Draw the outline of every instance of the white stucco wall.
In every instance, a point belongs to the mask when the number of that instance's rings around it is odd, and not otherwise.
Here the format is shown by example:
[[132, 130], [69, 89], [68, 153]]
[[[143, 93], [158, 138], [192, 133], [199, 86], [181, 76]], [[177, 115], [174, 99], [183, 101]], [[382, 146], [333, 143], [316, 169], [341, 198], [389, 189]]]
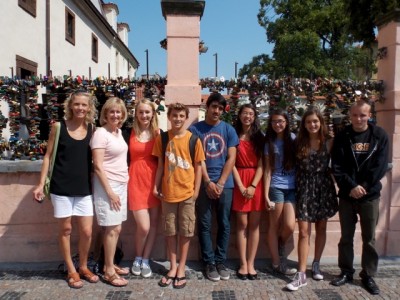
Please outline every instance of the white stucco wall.
[[35, 62], [38, 63], [38, 74], [45, 74], [46, 70], [45, 59], [45, 1], [37, 1], [36, 18], [34, 17], [18, 6], [18, 1], [4, 0], [0, 0], [0, 23], [2, 28], [0, 31], [0, 76], [11, 76], [11, 71], [10, 67], [14, 67], [14, 75], [16, 75], [16, 55], [18, 55]]
[[[80, 75], [89, 76], [89, 66], [91, 70], [92, 77], [99, 76], [108, 76], [108, 66], [111, 43], [100, 33], [96, 30], [91, 22], [85, 17], [83, 13], [78, 11], [76, 7], [72, 1], [65, 1], [65, 4], [61, 1], [52, 2], [51, 17], [51, 67], [53, 75], [60, 75], [69, 74], [68, 70], [72, 70], [72, 76]], [[65, 6], [75, 13], [75, 46], [65, 39], [65, 27], [64, 22], [59, 21], [65, 19]], [[92, 54], [91, 50], [92, 42], [92, 33], [96, 35], [98, 39], [98, 61], [97, 63], [92, 60]]]
[[102, 10], [102, 6], [100, 2], [102, 1], [99, 0], [91, 0], [91, 1], [96, 8], [101, 12]]
[[125, 45], [128, 45], [128, 32], [127, 27], [122, 25], [118, 25], [118, 35], [122, 41], [123, 41]]
[[104, 9], [105, 16], [109, 23], [116, 32], [117, 32], [117, 13], [115, 9], [106, 8], [108, 9]]
[[[112, 40], [108, 40], [84, 14], [80, 12], [72, 0], [51, 0], [50, 5], [50, 66], [53, 76], [69, 75], [69, 69], [74, 77], [78, 75], [88, 77], [90, 66], [92, 78], [99, 76], [108, 77], [108, 66], [110, 62], [110, 75], [113, 79], [118, 76], [126, 77], [135, 75], [136, 70], [132, 68], [128, 71], [128, 63], [118, 50], [118, 62], [116, 58], [116, 50]], [[12, 0], [0, 0], [0, 23], [4, 26], [0, 33], [0, 40], [2, 45], [0, 49], [0, 76], [11, 76], [11, 66], [16, 76], [16, 54], [37, 63], [38, 63], [38, 74], [46, 75], [46, 1], [37, 1], [37, 14], [35, 18], [18, 6], [18, 1]], [[65, 39], [65, 7], [69, 8], [75, 15], [75, 46]], [[98, 62], [92, 61], [92, 32], [98, 39]], [[113, 28], [117, 31], [117, 15], [115, 10], [111, 10], [108, 17]], [[97, 0], [92, 0], [96, 7], [100, 6]], [[12, 31], [4, 30], [9, 27]]]

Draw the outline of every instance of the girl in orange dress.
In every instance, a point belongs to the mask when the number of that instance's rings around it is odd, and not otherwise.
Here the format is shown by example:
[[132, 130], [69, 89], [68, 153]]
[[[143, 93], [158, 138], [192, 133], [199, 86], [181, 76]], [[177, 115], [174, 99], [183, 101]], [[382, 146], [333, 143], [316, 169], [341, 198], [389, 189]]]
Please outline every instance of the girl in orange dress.
[[134, 121], [128, 144], [129, 152], [129, 171], [128, 198], [129, 210], [131, 210], [136, 223], [135, 240], [135, 259], [131, 268], [132, 273], [146, 278], [151, 276], [152, 272], [149, 263], [149, 257], [155, 240], [160, 202], [152, 193], [157, 166], [157, 158], [151, 155], [156, 136], [159, 134], [158, 122], [155, 104], [147, 99], [143, 99], [136, 104]]
[[233, 174], [235, 182], [233, 197], [232, 210], [236, 211], [237, 221], [237, 243], [240, 259], [240, 266], [237, 272], [238, 279], [248, 279], [253, 280], [257, 278], [257, 274], [254, 267], [254, 261], [258, 247], [259, 237], [259, 226], [261, 213], [265, 208], [265, 204], [262, 197], [262, 182], [263, 166], [262, 162], [264, 141], [264, 137], [260, 129], [255, 107], [251, 104], [245, 104], [239, 108], [238, 119], [235, 128], [239, 138], [239, 143], [235, 165], [233, 169]]

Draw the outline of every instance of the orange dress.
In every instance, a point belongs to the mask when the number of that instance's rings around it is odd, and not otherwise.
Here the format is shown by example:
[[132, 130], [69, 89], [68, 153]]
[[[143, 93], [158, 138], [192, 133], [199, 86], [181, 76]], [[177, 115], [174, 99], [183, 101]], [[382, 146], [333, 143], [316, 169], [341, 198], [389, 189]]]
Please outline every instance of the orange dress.
[[[236, 166], [238, 173], [244, 186], [249, 186], [252, 182], [255, 175], [258, 163], [258, 159], [255, 151], [251, 142], [249, 141], [240, 140], [239, 146], [238, 146], [235, 166]], [[265, 204], [262, 196], [263, 184], [262, 185], [262, 178], [257, 185], [253, 199], [248, 199], [243, 196], [240, 191], [236, 184], [233, 191], [232, 211], [242, 212], [261, 211], [265, 209]]]
[[155, 140], [155, 138], [147, 142], [142, 142], [138, 141], [133, 130], [129, 139], [129, 146], [130, 160], [129, 171], [128, 194], [128, 204], [129, 210], [136, 210], [152, 208], [160, 205], [160, 201], [152, 194], [158, 162], [156, 157], [152, 155], [152, 151]]

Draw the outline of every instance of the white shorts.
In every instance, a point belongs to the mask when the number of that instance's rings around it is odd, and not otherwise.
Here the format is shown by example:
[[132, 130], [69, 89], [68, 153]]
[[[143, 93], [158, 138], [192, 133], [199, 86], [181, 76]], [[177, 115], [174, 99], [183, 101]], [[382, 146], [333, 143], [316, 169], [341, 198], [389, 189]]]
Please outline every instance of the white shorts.
[[50, 194], [52, 203], [54, 208], [54, 218], [64, 218], [74, 216], [93, 216], [94, 213], [93, 208], [93, 200], [92, 195], [75, 197], [73, 196], [63, 196], [54, 194]]
[[122, 224], [122, 222], [127, 220], [127, 183], [123, 183], [110, 180], [108, 180], [110, 186], [116, 195], [120, 196], [121, 206], [119, 211], [111, 210], [110, 203], [109, 199], [100, 181], [97, 176], [94, 176], [93, 181], [93, 194], [95, 210], [97, 219], [98, 225], [103, 226], [113, 226]]

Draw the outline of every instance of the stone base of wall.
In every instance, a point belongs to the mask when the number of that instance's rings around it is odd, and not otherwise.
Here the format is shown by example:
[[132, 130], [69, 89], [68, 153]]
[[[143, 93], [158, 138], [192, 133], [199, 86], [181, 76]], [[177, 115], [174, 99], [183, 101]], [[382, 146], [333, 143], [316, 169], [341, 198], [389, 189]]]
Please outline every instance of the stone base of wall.
[[[53, 215], [53, 209], [50, 200], [40, 204], [32, 200], [32, 191], [34, 186], [38, 181], [39, 173], [0, 173], [0, 203], [1, 207], [0, 214], [0, 262], [38, 262], [63, 261], [58, 248], [57, 231], [57, 222]], [[377, 247], [380, 255], [400, 256], [399, 238], [396, 232], [387, 232], [380, 228], [377, 232]], [[121, 240], [125, 255], [124, 260], [132, 260], [134, 256], [134, 235], [135, 225], [131, 211], [129, 212], [128, 219], [123, 225]], [[323, 257], [328, 258], [337, 258], [337, 246], [340, 236], [340, 229], [337, 215], [328, 224], [327, 241]], [[258, 253], [256, 258], [269, 258], [266, 236], [268, 214], [264, 213], [262, 218]], [[166, 259], [166, 244], [159, 225], [157, 238], [151, 256], [155, 259]], [[232, 227], [229, 248], [229, 258], [238, 258], [236, 242], [235, 216], [233, 212], [231, 221]], [[287, 246], [287, 251], [290, 260], [297, 261], [297, 248], [298, 228]], [[198, 260], [200, 256], [200, 250], [197, 235], [192, 239], [190, 247], [189, 260]], [[361, 253], [361, 235], [358, 226], [355, 242], [355, 254], [358, 258]], [[77, 253], [77, 226], [74, 226], [72, 237], [72, 253]], [[309, 257], [312, 258], [314, 249], [314, 231], [312, 231], [311, 244]], [[97, 236], [101, 231], [96, 224], [93, 231], [93, 246]], [[391, 250], [386, 253], [385, 244]]]

